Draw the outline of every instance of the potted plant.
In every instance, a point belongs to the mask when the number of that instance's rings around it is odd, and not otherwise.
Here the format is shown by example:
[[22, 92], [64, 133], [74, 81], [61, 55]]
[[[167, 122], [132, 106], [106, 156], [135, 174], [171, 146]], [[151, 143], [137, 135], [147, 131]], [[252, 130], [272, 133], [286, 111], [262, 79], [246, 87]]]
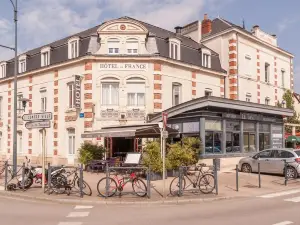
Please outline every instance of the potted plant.
[[[149, 141], [151, 142], [147, 142], [145, 147], [143, 151], [144, 152], [142, 160], [143, 165], [147, 167], [150, 167], [151, 172], [150, 175], [150, 180], [154, 181], [155, 180], [160, 180], [162, 179], [163, 165], [161, 154], [160, 145], [160, 143], [156, 141]], [[170, 167], [169, 164], [168, 160], [166, 158], [166, 169]]]
[[93, 160], [102, 160], [104, 156], [105, 150], [105, 148], [101, 145], [96, 145], [88, 142], [84, 142], [78, 150], [79, 154], [79, 159], [78, 157], [79, 162], [85, 165], [86, 168], [88, 164], [88, 163]]

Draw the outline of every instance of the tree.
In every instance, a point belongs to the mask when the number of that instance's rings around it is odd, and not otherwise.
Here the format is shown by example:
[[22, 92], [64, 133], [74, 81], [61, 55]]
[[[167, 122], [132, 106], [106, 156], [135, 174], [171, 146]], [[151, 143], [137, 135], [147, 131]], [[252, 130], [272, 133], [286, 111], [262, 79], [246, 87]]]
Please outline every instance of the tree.
[[85, 165], [87, 165], [88, 162], [92, 160], [99, 160], [103, 159], [105, 151], [106, 151], [105, 149], [102, 145], [100, 146], [88, 142], [84, 142], [78, 150], [79, 152], [79, 162]]

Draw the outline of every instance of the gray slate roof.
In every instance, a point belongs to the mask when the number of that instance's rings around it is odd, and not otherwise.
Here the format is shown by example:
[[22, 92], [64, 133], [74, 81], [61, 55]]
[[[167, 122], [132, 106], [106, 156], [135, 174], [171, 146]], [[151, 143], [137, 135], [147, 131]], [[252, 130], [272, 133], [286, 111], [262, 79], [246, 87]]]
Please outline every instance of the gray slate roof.
[[[49, 46], [51, 47], [50, 60], [50, 65], [62, 63], [69, 60], [68, 57], [68, 47], [67, 43], [69, 38], [76, 36], [80, 37], [79, 46], [79, 58], [86, 55], [93, 54], [93, 52], [89, 52], [89, 49], [94, 49], [95, 45], [95, 38], [93, 38], [97, 33], [97, 29], [106, 22], [101, 24], [87, 30], [78, 33], [48, 44], [28, 51], [22, 54], [27, 54], [26, 67], [26, 72], [33, 71], [37, 69], [41, 68], [41, 56], [40, 52], [43, 47]], [[146, 27], [149, 32], [149, 36], [154, 36], [157, 45], [158, 55], [162, 57], [169, 58], [169, 46], [168, 39], [174, 37], [178, 37], [181, 41], [181, 60], [182, 62], [197, 66], [202, 67], [201, 48], [205, 48], [209, 49], [205, 46], [196, 42], [189, 38], [184, 36], [155, 26], [129, 17], [122, 17], [122, 19], [134, 20], [140, 23]], [[211, 70], [219, 72], [226, 73], [226, 71], [222, 69], [220, 62], [219, 56], [217, 53], [210, 49], [212, 53], [211, 58]], [[12, 59], [7, 61], [7, 72], [6, 77], [13, 76], [14, 72], [14, 59]], [[143, 55], [139, 55], [136, 57], [143, 57]], [[126, 57], [126, 55], [122, 55], [122, 57]]]

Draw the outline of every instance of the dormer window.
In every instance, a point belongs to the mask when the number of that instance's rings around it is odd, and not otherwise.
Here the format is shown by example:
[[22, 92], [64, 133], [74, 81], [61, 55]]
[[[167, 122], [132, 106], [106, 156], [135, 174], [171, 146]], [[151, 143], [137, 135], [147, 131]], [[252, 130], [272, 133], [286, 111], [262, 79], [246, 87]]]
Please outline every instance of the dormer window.
[[6, 77], [6, 63], [4, 62], [2, 63], [0, 63], [0, 78], [2, 78]]
[[203, 51], [202, 49], [202, 66], [207, 68], [211, 68], [211, 52], [208, 50], [204, 49]]
[[180, 54], [181, 56], [180, 49], [180, 40], [176, 39], [170, 39], [169, 42], [169, 54], [171, 59], [180, 60]]
[[79, 38], [77, 37], [73, 37], [75, 38], [71, 38], [68, 42], [68, 58], [71, 59], [77, 58], [79, 55]]
[[120, 41], [118, 39], [114, 38], [110, 38], [110, 40], [109, 38], [107, 43], [108, 47], [108, 54], [119, 54], [120, 52]]
[[126, 42], [127, 55], [128, 54], [138, 54], [138, 40], [133, 38], [129, 39]]
[[24, 56], [25, 55], [19, 57], [19, 73], [23, 73], [26, 72], [26, 57], [27, 59], [26, 55]]
[[41, 65], [42, 67], [50, 65], [50, 48], [48, 47], [41, 50]]

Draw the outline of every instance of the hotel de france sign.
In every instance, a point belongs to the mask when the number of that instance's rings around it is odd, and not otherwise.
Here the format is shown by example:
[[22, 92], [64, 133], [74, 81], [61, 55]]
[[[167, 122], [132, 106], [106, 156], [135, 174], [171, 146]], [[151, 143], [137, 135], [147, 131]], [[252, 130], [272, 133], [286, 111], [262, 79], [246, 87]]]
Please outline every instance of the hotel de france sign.
[[100, 70], [108, 70], [112, 71], [115, 70], [132, 71], [147, 71], [148, 69], [148, 64], [146, 63], [99, 63], [99, 66]]

